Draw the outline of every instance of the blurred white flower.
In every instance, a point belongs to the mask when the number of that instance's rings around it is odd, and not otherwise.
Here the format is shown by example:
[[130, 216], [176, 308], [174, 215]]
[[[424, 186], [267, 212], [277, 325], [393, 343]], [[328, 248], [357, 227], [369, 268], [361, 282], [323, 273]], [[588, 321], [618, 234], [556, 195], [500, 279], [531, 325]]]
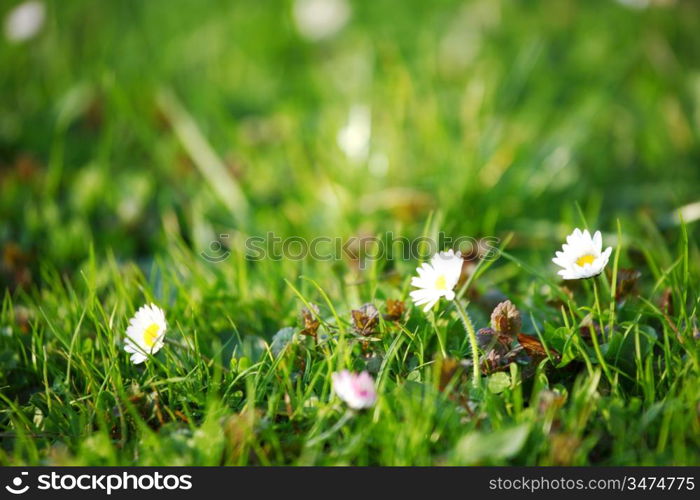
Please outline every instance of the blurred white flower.
[[162, 348], [163, 344], [163, 340], [167, 327], [165, 316], [163, 310], [153, 304], [143, 306], [139, 309], [131, 320], [126, 332], [127, 337], [125, 343], [124, 349], [127, 353], [131, 353], [131, 361], [135, 364], [140, 364], [148, 358], [148, 354], [154, 354]]
[[640, 9], [644, 9], [648, 7], [650, 2], [649, 0], [617, 0], [618, 3], [624, 6], [631, 8]]
[[369, 154], [371, 133], [371, 112], [368, 106], [362, 105], [353, 105], [349, 112], [348, 119], [344, 127], [339, 130], [337, 137], [337, 144], [350, 160], [357, 162], [361, 162], [366, 160]]
[[30, 39], [37, 35], [43, 26], [45, 18], [45, 7], [43, 2], [32, 0], [20, 4], [8, 12], [5, 19], [5, 23], [4, 27], [7, 40], [13, 43], [19, 43]]
[[347, 22], [350, 16], [350, 8], [346, 0], [294, 0], [293, 15], [296, 27], [301, 36], [310, 40], [315, 41], [330, 37], [335, 34], [343, 28]]
[[424, 312], [429, 311], [443, 296], [448, 300], [454, 300], [455, 296], [454, 288], [459, 280], [463, 263], [460, 252], [455, 252], [451, 250], [435, 254], [429, 263], [423, 263], [417, 270], [418, 276], [412, 278], [411, 285], [418, 288], [409, 294], [416, 306], [424, 305]]
[[618, 3], [622, 5], [630, 8], [639, 10], [644, 9], [651, 7], [659, 8], [670, 7], [674, 6], [677, 2], [677, 0], [617, 0]]
[[357, 410], [371, 407], [375, 404], [377, 396], [376, 391], [372, 377], [366, 371], [356, 374], [345, 370], [332, 374], [333, 392], [351, 408]]
[[562, 251], [556, 251], [556, 257], [551, 260], [562, 269], [557, 272], [564, 279], [569, 280], [587, 278], [600, 274], [608, 263], [612, 247], [608, 247], [604, 252], [602, 248], [602, 237], [600, 231], [596, 231], [592, 237], [588, 230], [581, 231], [577, 228], [567, 238], [567, 243], [563, 244]]

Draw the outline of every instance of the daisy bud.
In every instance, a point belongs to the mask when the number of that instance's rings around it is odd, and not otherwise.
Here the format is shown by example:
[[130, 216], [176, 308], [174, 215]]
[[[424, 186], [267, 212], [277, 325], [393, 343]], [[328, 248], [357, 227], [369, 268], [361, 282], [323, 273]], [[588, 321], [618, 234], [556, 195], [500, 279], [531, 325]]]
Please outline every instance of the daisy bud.
[[494, 348], [497, 339], [497, 335], [495, 331], [491, 328], [481, 328], [477, 333], [477, 342], [479, 349], [483, 352], [487, 352]]
[[379, 318], [379, 313], [376, 307], [371, 303], [366, 303], [357, 310], [353, 310], [351, 311], [354, 328], [357, 333], [364, 336], [369, 336], [375, 333]]
[[405, 311], [405, 304], [402, 300], [388, 299], [386, 301], [386, 313], [383, 318], [388, 321], [400, 321]]
[[310, 336], [315, 337], [317, 336], [317, 331], [320, 325], [320, 321], [317, 319], [320, 311], [317, 305], [310, 303], [309, 308], [303, 307], [300, 314], [301, 317], [302, 329], [300, 333]]
[[491, 317], [491, 326], [495, 332], [499, 335], [499, 341], [508, 344], [513, 341], [515, 337], [521, 331], [521, 319], [520, 314], [516, 307], [508, 300], [497, 305], [493, 311]]

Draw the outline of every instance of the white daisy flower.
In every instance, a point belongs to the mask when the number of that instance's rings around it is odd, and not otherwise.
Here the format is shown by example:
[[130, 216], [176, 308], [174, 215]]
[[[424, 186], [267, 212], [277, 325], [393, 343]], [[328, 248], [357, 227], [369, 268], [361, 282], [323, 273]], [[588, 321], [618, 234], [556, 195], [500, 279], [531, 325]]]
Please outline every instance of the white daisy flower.
[[295, 0], [293, 7], [293, 18], [297, 29], [301, 36], [312, 41], [316, 41], [331, 37], [341, 30], [349, 20], [351, 13], [350, 7], [346, 0]]
[[608, 263], [612, 247], [608, 247], [604, 252], [602, 248], [602, 237], [600, 231], [596, 231], [592, 237], [588, 230], [581, 231], [577, 228], [567, 238], [567, 243], [563, 244], [562, 251], [556, 251], [556, 257], [551, 260], [563, 269], [557, 272], [564, 280], [572, 280], [592, 277], [600, 274]]
[[411, 285], [419, 289], [411, 291], [410, 295], [415, 305], [424, 305], [424, 312], [430, 310], [443, 296], [448, 300], [454, 300], [455, 294], [454, 289], [460, 277], [463, 261], [461, 253], [450, 250], [436, 254], [429, 263], [423, 263], [417, 270], [418, 276], [412, 278]]
[[129, 325], [126, 332], [127, 337], [125, 341], [124, 351], [131, 353], [131, 361], [135, 364], [140, 364], [148, 358], [148, 354], [154, 354], [162, 348], [163, 344], [163, 340], [167, 327], [164, 311], [152, 303], [141, 307], [130, 321]]
[[333, 390], [337, 396], [341, 399], [351, 408], [357, 410], [371, 407], [376, 403], [377, 395], [373, 380], [369, 373], [364, 371], [359, 374], [352, 373], [346, 370], [332, 374], [332, 382]]
[[19, 4], [8, 13], [5, 19], [5, 36], [8, 41], [14, 43], [19, 43], [30, 39], [36, 36], [40, 32], [45, 20], [45, 7], [43, 2], [33, 0]]
[[349, 112], [347, 123], [337, 134], [337, 144], [350, 160], [360, 163], [366, 160], [369, 154], [370, 149], [371, 129], [371, 112], [369, 106], [359, 105], [357, 104], [352, 106]]

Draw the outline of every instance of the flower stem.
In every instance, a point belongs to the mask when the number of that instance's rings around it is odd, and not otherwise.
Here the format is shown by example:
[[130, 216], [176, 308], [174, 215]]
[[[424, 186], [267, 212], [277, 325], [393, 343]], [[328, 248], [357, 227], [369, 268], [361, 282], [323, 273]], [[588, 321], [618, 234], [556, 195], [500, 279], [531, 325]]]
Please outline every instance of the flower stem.
[[433, 328], [436, 333], [442, 357], [443, 358], [447, 358], [446, 348], [445, 347], [444, 340], [436, 323], [434, 313], [430, 311], [429, 317], [431, 324]]
[[310, 439], [306, 442], [305, 447], [310, 447], [315, 445], [322, 441], [324, 441], [337, 432], [355, 415], [355, 412], [349, 409], [347, 409], [343, 416], [327, 431]]
[[477, 388], [480, 387], [480, 379], [481, 375], [480, 368], [480, 358], [475, 329], [465, 309], [458, 300], [453, 301], [468, 335], [471, 347], [473, 362], [473, 375], [472, 380], [473, 386]]
[[[601, 351], [595, 326], [595, 320], [590, 328], [593, 347], [599, 362], [611, 386], [615, 387], [613, 379]], [[597, 284], [594, 277], [593, 281], [593, 286], [596, 310], [598, 315], [598, 324], [600, 325], [601, 333], [604, 337], [604, 326], [600, 304]]]

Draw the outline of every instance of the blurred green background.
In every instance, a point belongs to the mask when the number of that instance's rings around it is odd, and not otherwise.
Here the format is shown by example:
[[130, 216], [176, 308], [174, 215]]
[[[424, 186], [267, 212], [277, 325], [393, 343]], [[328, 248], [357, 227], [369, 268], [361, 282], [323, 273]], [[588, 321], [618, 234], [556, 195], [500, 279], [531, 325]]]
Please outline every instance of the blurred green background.
[[[0, 381], [0, 464], [414, 464], [690, 464], [699, 462], [697, 285], [700, 281], [700, 2], [693, 0], [424, 0], [50, 1], [0, 2]], [[478, 329], [487, 325], [494, 304], [509, 297], [523, 313], [523, 332], [541, 337], [568, 357], [563, 367], [540, 363], [536, 373], [513, 374], [513, 389], [473, 391], [464, 386], [442, 393], [432, 381], [443, 377], [437, 342], [443, 334], [451, 360], [466, 360], [467, 340], [456, 313], [444, 306], [435, 318], [409, 306], [402, 322], [385, 323], [371, 358], [359, 344], [342, 339], [353, 310], [369, 300], [384, 312], [384, 299], [406, 299], [417, 260], [378, 262], [361, 272], [351, 257], [339, 262], [246, 260], [242, 242], [248, 236], [353, 237], [392, 233], [399, 238], [432, 235], [441, 229], [448, 235], [509, 239], [505, 254], [491, 267], [472, 268], [469, 313]], [[600, 295], [589, 279], [559, 287], [551, 257], [574, 227], [601, 229], [605, 245], [617, 248]], [[146, 364], [133, 366], [122, 349], [128, 320], [140, 305], [153, 301], [167, 312], [168, 345]], [[331, 395], [330, 372], [342, 368], [372, 371], [381, 382], [378, 408], [343, 424], [340, 403]], [[300, 337], [300, 308], [318, 302], [327, 344]], [[284, 354], [274, 358], [267, 344], [283, 326], [298, 334]], [[222, 265], [201, 257], [223, 233], [231, 255]], [[594, 338], [596, 316], [605, 342], [595, 357], [583, 337]], [[540, 402], [566, 397], [566, 407], [545, 411]], [[499, 454], [520, 435], [520, 456]], [[560, 296], [571, 298], [568, 318]]]
[[341, 0], [135, 1], [36, 1], [18, 22], [15, 2], [2, 2], [4, 36], [0, 42], [0, 244], [2, 248], [2, 285], [12, 290], [38, 283], [43, 261], [64, 271], [75, 270], [91, 250], [145, 263], [180, 240], [199, 254], [221, 233], [348, 236], [390, 231], [417, 236], [430, 213], [442, 213], [444, 230], [453, 235], [501, 235], [514, 230], [513, 249], [546, 250], [539, 259], [546, 263], [553, 243], [577, 223], [576, 202], [592, 224], [614, 233], [617, 217], [636, 221], [627, 233], [658, 227], [662, 231], [675, 225], [674, 212], [684, 206], [687, 221], [699, 217], [700, 183], [700, 4], [694, 1], [610, 0], [585, 1], [347, 1]]

